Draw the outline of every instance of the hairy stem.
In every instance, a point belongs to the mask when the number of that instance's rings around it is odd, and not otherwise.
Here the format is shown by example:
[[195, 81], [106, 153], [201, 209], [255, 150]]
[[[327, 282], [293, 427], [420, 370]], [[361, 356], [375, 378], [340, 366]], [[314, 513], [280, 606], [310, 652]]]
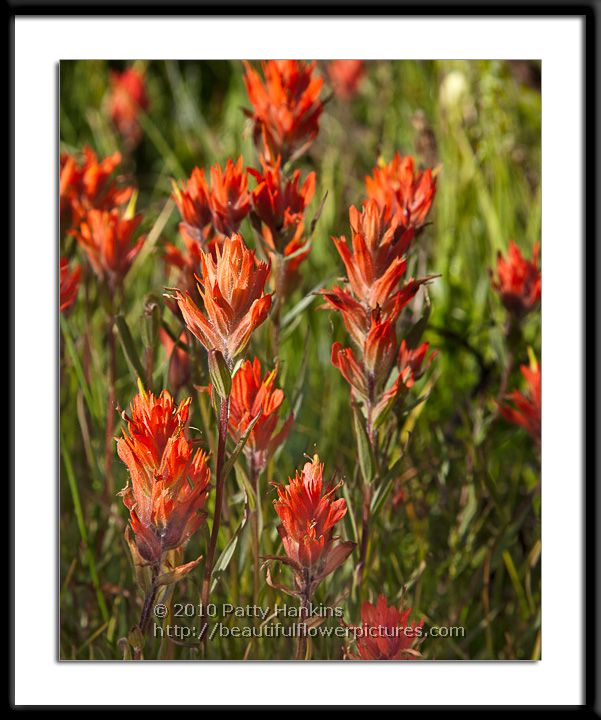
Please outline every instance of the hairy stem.
[[[223, 470], [225, 462], [225, 453], [229, 412], [229, 397], [223, 397], [220, 402], [220, 411], [218, 433], [218, 442], [216, 472], [216, 489], [214, 515], [210, 539], [205, 566], [205, 571], [201, 596], [202, 617], [205, 618], [205, 609], [209, 601], [212, 573], [214, 565], [216, 547], [220, 528], [225, 485], [225, 478]], [[206, 645], [207, 634], [206, 629], [202, 631], [202, 641]]]

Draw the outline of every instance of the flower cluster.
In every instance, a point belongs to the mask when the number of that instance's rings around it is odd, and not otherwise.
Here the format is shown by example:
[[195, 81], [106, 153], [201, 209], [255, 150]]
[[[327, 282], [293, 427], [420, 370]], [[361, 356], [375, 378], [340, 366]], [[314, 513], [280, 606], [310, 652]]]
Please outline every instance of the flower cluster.
[[[332, 362], [340, 371], [351, 387], [352, 397], [363, 405], [370, 435], [374, 424], [404, 389], [409, 388], [420, 375], [428, 346], [426, 342], [416, 349], [408, 349], [405, 342], [399, 346], [396, 331], [396, 324], [400, 314], [429, 277], [404, 280], [407, 264], [406, 256], [415, 232], [414, 228], [401, 225], [396, 215], [390, 216], [386, 206], [380, 207], [375, 199], [367, 199], [361, 211], [353, 206], [349, 211], [352, 240], [350, 247], [345, 237], [332, 238], [345, 265], [348, 278], [346, 286], [322, 292], [328, 306], [340, 312], [346, 328], [357, 349], [358, 357], [352, 348], [343, 348], [339, 342], [332, 346]], [[396, 376], [390, 385], [391, 372], [396, 367]]]
[[210, 168], [210, 183], [203, 168], [194, 168], [189, 179], [179, 184], [173, 184], [173, 195], [182, 219], [179, 228], [186, 249], [184, 253], [173, 244], [166, 243], [164, 258], [166, 265], [180, 271], [180, 278], [178, 282], [191, 291], [194, 286], [194, 275], [197, 271], [200, 263], [201, 254], [206, 251], [210, 251], [214, 254], [217, 247], [222, 245], [225, 237], [238, 233], [241, 224], [249, 212], [251, 207], [247, 173], [243, 166], [243, 158], [239, 157], [237, 161], [228, 160], [223, 170], [218, 163]]
[[389, 164], [382, 163], [374, 168], [373, 175], [365, 178], [366, 193], [368, 197], [375, 200], [380, 208], [384, 211], [384, 219], [388, 222], [394, 216], [404, 228], [412, 228], [417, 231], [425, 225], [427, 216], [432, 206], [436, 190], [436, 184], [435, 173], [430, 169], [416, 170], [414, 158], [410, 156], [402, 156], [397, 152]]
[[270, 60], [262, 63], [264, 81], [248, 62], [244, 62], [245, 70], [244, 80], [249, 100], [254, 110], [246, 112], [253, 122], [253, 139], [268, 163], [275, 163], [278, 157], [285, 163], [298, 157], [306, 151], [318, 134], [320, 118], [324, 107], [319, 97], [323, 84], [323, 79], [315, 74], [316, 61], [309, 63], [293, 60]]
[[186, 436], [190, 398], [176, 406], [168, 391], [164, 390], [157, 398], [150, 392], [142, 392], [133, 399], [129, 415], [123, 414], [127, 426], [117, 444], [118, 455], [128, 468], [132, 484], [123, 489], [120, 494], [130, 513], [130, 521], [139, 554], [143, 561], [152, 565], [160, 564], [165, 552], [182, 547], [202, 523], [205, 516], [202, 510], [208, 495], [210, 475], [206, 454], [201, 450], [193, 451], [192, 443]]
[[532, 260], [525, 259], [514, 241], [510, 241], [507, 257], [503, 257], [500, 251], [497, 256], [496, 275], [491, 270], [492, 284], [506, 309], [515, 319], [520, 320], [538, 306], [541, 298], [542, 284], [541, 274], [538, 263], [539, 253], [538, 243], [533, 247]]
[[146, 91], [144, 74], [134, 67], [130, 67], [122, 72], [110, 72], [110, 92], [108, 100], [108, 111], [111, 119], [116, 128], [130, 146], [135, 146], [140, 140], [142, 133], [139, 121], [140, 110], [146, 110], [148, 106], [148, 97]]
[[411, 608], [400, 610], [393, 605], [389, 607], [385, 596], [380, 595], [375, 605], [365, 601], [361, 608], [361, 625], [353, 628], [356, 636], [356, 652], [354, 653], [345, 648], [346, 658], [353, 660], [408, 660], [420, 658], [420, 652], [416, 649], [420, 636], [424, 620], [409, 623]]
[[61, 232], [77, 228], [89, 209], [110, 210], [123, 205], [129, 200], [133, 192], [133, 188], [128, 186], [122, 187], [116, 183], [113, 176], [121, 161], [121, 154], [117, 152], [99, 161], [93, 150], [86, 145], [83, 149], [83, 161], [79, 162], [78, 157], [64, 152], [60, 158], [60, 182], [59, 187]]
[[145, 241], [145, 236], [141, 236], [135, 239], [136, 232], [142, 220], [141, 213], [129, 218], [118, 209], [106, 210], [91, 209], [87, 213], [78, 230], [72, 232], [86, 254], [92, 268], [100, 281], [106, 284], [109, 288], [113, 289], [120, 285]]
[[222, 247], [217, 247], [214, 256], [209, 252], [202, 252], [200, 258], [201, 275], [198, 279], [198, 289], [206, 315], [201, 311], [188, 292], [176, 288], [174, 296], [188, 328], [207, 350], [218, 350], [229, 365], [244, 350], [250, 339], [252, 333], [266, 318], [271, 305], [271, 295], [263, 293], [270, 267], [257, 259], [254, 252], [248, 249], [240, 235], [225, 238]]
[[244, 449], [248, 462], [251, 476], [261, 473], [274, 452], [286, 439], [294, 419], [291, 413], [278, 430], [281, 407], [284, 400], [284, 392], [275, 386], [276, 370], [269, 371], [262, 379], [260, 361], [255, 357], [253, 361], [245, 361], [233, 377], [230, 401], [229, 432], [235, 443], [239, 442], [252, 424]]
[[278, 529], [287, 557], [286, 563], [294, 569], [297, 589], [293, 594], [300, 594], [309, 599], [319, 583], [343, 563], [353, 550], [355, 544], [351, 542], [338, 542], [334, 535], [334, 527], [346, 514], [347, 508], [345, 499], [334, 499], [334, 494], [341, 484], [330, 484], [323, 488], [323, 464], [319, 462], [319, 458], [315, 456], [312, 461], [305, 464], [301, 472], [288, 479], [288, 485], [276, 485], [278, 497], [274, 502], [274, 507], [281, 521]]
[[273, 166], [261, 158], [262, 172], [249, 168], [249, 172], [258, 183], [251, 193], [252, 211], [251, 220], [273, 263], [282, 259], [283, 272], [279, 290], [285, 296], [292, 287], [302, 262], [308, 255], [310, 250], [309, 243], [305, 235], [305, 222], [304, 213], [314, 194], [316, 178], [314, 172], [309, 173], [300, 187], [301, 175], [300, 170], [295, 170], [291, 177], [285, 177], [281, 170], [281, 159], [279, 155]]

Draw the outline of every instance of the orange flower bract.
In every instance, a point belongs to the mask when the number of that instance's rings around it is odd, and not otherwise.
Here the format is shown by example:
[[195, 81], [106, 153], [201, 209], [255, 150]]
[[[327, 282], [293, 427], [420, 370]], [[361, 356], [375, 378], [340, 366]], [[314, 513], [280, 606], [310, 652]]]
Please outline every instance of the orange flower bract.
[[274, 162], [279, 154], [284, 162], [300, 155], [308, 148], [315, 138], [319, 129], [319, 120], [324, 107], [319, 97], [323, 83], [323, 79], [314, 74], [316, 63], [291, 60], [269, 60], [262, 63], [264, 81], [248, 62], [244, 62], [245, 70], [244, 82], [253, 111], [248, 113], [252, 117], [254, 125], [253, 134], [255, 143], [258, 147], [262, 142], [262, 151], [268, 162]]
[[289, 478], [288, 485], [277, 485], [278, 499], [274, 501], [274, 507], [282, 523], [278, 529], [287, 556], [297, 567], [308, 571], [311, 581], [318, 581], [335, 570], [349, 556], [355, 544], [349, 542], [335, 544], [334, 527], [344, 516], [347, 510], [345, 499], [334, 499], [334, 494], [340, 485], [323, 487], [323, 466], [316, 456], [312, 462], [307, 462], [301, 472], [297, 472], [294, 478]]
[[117, 444], [119, 456], [128, 468], [132, 484], [123, 489], [120, 494], [130, 513], [130, 520], [138, 551], [143, 560], [152, 564], [160, 563], [164, 552], [182, 547], [205, 519], [202, 510], [207, 497], [210, 475], [205, 453], [201, 450], [193, 451], [192, 444], [186, 437], [185, 428], [188, 418], [190, 398], [176, 406], [171, 395], [165, 389], [157, 398], [151, 393], [138, 394], [132, 401], [129, 417], [124, 414], [127, 426]]
[[420, 653], [414, 648], [421, 635], [421, 630], [424, 621], [408, 623], [412, 608], [400, 610], [393, 606], [388, 607], [386, 598], [380, 594], [375, 605], [365, 601], [361, 608], [361, 626], [354, 628], [357, 638], [356, 643], [357, 653], [346, 652], [350, 660], [408, 660], [420, 657]]
[[121, 162], [121, 154], [117, 152], [99, 161], [96, 155], [90, 147], [83, 147], [83, 163], [76, 156], [66, 153], [62, 154], [60, 160], [60, 184], [59, 188], [61, 229], [76, 228], [84, 216], [90, 209], [110, 210], [127, 202], [132, 195], [133, 187], [119, 187], [111, 178]]
[[59, 278], [60, 288], [60, 312], [63, 312], [71, 306], [77, 295], [81, 273], [81, 267], [75, 266], [72, 270], [69, 266], [69, 261], [63, 257], [60, 260]]
[[274, 165], [269, 165], [262, 157], [262, 172], [250, 168], [249, 173], [256, 179], [257, 185], [251, 192], [252, 208], [251, 220], [273, 261], [275, 253], [287, 258], [284, 262], [284, 292], [293, 284], [295, 276], [301, 263], [309, 255], [309, 247], [304, 235], [305, 226], [304, 213], [314, 194], [316, 177], [314, 172], [309, 173], [299, 188], [301, 174], [299, 170], [295, 170], [291, 178], [286, 178], [281, 171], [281, 160], [279, 156]]
[[506, 258], [499, 252], [497, 256], [496, 276], [492, 276], [492, 286], [498, 293], [503, 304], [507, 310], [518, 318], [522, 318], [539, 304], [541, 298], [542, 286], [541, 272], [538, 265], [539, 245], [535, 244], [531, 261], [525, 259], [515, 242], [510, 241], [508, 253]]
[[260, 361], [255, 357], [253, 361], [246, 361], [233, 377], [230, 401], [229, 432], [234, 441], [238, 442], [254, 419], [258, 416], [245, 445], [244, 452], [248, 459], [251, 471], [251, 475], [262, 472], [273, 453], [283, 443], [289, 432], [293, 421], [293, 414], [289, 415], [279, 430], [277, 430], [284, 394], [282, 390], [274, 386], [276, 374], [275, 370], [268, 372], [262, 379]]
[[254, 330], [266, 319], [271, 305], [271, 294], [264, 294], [265, 283], [269, 272], [269, 265], [256, 259], [255, 253], [248, 250], [240, 234], [225, 239], [222, 247], [217, 247], [215, 257], [205, 251], [201, 255], [201, 275], [198, 279], [198, 288], [206, 315], [201, 311], [188, 292], [175, 289], [175, 297], [187, 327], [204, 346], [208, 350], [219, 350], [229, 364], [246, 347]]
[[412, 228], [417, 230], [424, 226], [436, 193], [436, 180], [431, 169], [422, 170], [416, 170], [414, 158], [410, 156], [403, 157], [397, 152], [390, 163], [376, 166], [373, 171], [373, 177], [369, 176], [365, 177], [365, 184], [368, 197], [376, 201], [379, 207], [384, 213], [387, 220], [395, 217], [404, 228]]
[[121, 283], [142, 246], [145, 240], [145, 236], [133, 239], [142, 218], [141, 214], [131, 218], [124, 217], [119, 210], [114, 209], [110, 211], [91, 210], [87, 213], [78, 230], [73, 232], [80, 245], [85, 252], [92, 267], [98, 278], [113, 289]]

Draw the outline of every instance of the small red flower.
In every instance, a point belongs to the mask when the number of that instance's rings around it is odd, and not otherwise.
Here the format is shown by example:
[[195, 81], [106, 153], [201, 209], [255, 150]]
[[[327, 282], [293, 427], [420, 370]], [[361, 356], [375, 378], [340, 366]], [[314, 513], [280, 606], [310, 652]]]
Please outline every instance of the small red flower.
[[187, 246], [194, 243], [204, 247], [208, 238], [208, 227], [212, 222], [211, 193], [206, 179], [204, 170], [195, 166], [189, 179], [178, 187], [174, 182], [173, 189], [173, 196], [182, 218], [179, 228]]
[[123, 489], [120, 494], [130, 513], [130, 521], [139, 554], [146, 563], [159, 564], [165, 552], [182, 547], [204, 520], [203, 507], [207, 498], [210, 475], [205, 453], [200, 449], [193, 453], [192, 444], [186, 437], [185, 431], [191, 399], [187, 399], [176, 407], [171, 395], [165, 389], [159, 397], [146, 393], [137, 395], [132, 402], [129, 416], [124, 415], [127, 426], [117, 444], [119, 457], [128, 467], [132, 484]]
[[337, 96], [346, 101], [350, 100], [356, 95], [360, 84], [364, 76], [364, 60], [334, 60], [328, 63], [328, 74], [333, 90]]
[[[174, 341], [164, 328], [160, 328], [159, 336], [167, 357], [168, 365], [168, 374], [169, 384], [175, 392], [187, 385], [190, 379], [190, 363], [189, 354]], [[179, 337], [179, 341], [185, 345], [188, 339], [186, 330], [184, 330]]]
[[71, 306], [77, 295], [81, 273], [81, 268], [77, 265], [72, 269], [70, 269], [68, 260], [62, 256], [60, 259], [60, 312], [63, 312]]
[[418, 658], [422, 655], [415, 647], [420, 637], [424, 621], [414, 622], [409, 623], [411, 608], [400, 610], [393, 606], [388, 607], [386, 598], [381, 594], [375, 605], [365, 601], [361, 608], [361, 626], [352, 628], [356, 636], [357, 653], [345, 652], [348, 658], [354, 660], [409, 660]]
[[517, 390], [515, 390], [506, 396], [511, 404], [499, 405], [499, 411], [507, 421], [518, 425], [527, 430], [534, 439], [539, 448], [541, 440], [542, 389], [541, 385], [542, 379], [541, 364], [534, 360], [530, 366], [524, 364], [519, 368], [528, 386], [526, 395]]
[[123, 136], [133, 145], [137, 144], [141, 136], [141, 130], [138, 118], [141, 109], [146, 110], [148, 106], [148, 99], [146, 91], [144, 74], [133, 67], [121, 72], [111, 72], [110, 77], [111, 88], [108, 103], [109, 114], [119, 133]]
[[118, 209], [114, 209], [110, 211], [90, 210], [80, 225], [79, 231], [72, 231], [78, 242], [85, 251], [91, 265], [98, 278], [113, 289], [121, 283], [142, 246], [145, 240], [145, 235], [134, 241], [134, 236], [142, 218], [140, 214], [130, 218], [125, 218]]
[[430, 168], [423, 171], [414, 169], [414, 158], [410, 156], [401, 157], [397, 152], [390, 163], [375, 167], [373, 171], [373, 177], [367, 176], [365, 182], [368, 197], [375, 200], [384, 213], [386, 221], [395, 216], [402, 227], [417, 230], [423, 227], [435, 196], [436, 188], [436, 181]]
[[322, 481], [323, 467], [316, 455], [312, 462], [307, 462], [300, 473], [288, 480], [288, 485], [277, 485], [278, 499], [274, 501], [274, 507], [282, 523], [278, 528], [286, 554], [298, 571], [307, 571], [309, 584], [317, 583], [340, 566], [353, 550], [354, 543], [348, 542], [336, 544], [333, 534], [335, 525], [343, 518], [347, 510], [345, 499], [333, 499], [334, 494], [341, 484], [335, 485], [329, 484], [324, 490]]
[[223, 235], [231, 235], [238, 232], [241, 223], [247, 215], [250, 209], [250, 197], [247, 190], [248, 178], [243, 166], [243, 159], [241, 155], [235, 164], [229, 159], [224, 170], [217, 164], [211, 168], [211, 201], [213, 213], [213, 222], [217, 231]]
[[210, 170], [210, 187], [206, 178], [204, 170], [196, 167], [188, 180], [179, 185], [173, 184], [173, 195], [181, 215], [183, 221], [180, 225], [180, 231], [187, 245], [194, 243], [199, 244], [205, 250], [209, 244], [222, 240], [222, 236], [236, 234], [242, 222], [250, 210], [250, 196], [247, 189], [248, 179], [243, 167], [243, 159], [241, 155], [236, 162], [228, 160], [224, 169], [217, 163]]
[[414, 349], [408, 348], [405, 340], [402, 340], [399, 351], [398, 362], [399, 372], [405, 387], [410, 388], [414, 385], [415, 381], [421, 377], [438, 353], [438, 351], [433, 351], [428, 357], [426, 364], [424, 366], [424, 362], [429, 347], [429, 343], [423, 343], [418, 347]]
[[260, 361], [255, 357], [253, 362], [247, 360], [233, 376], [230, 400], [229, 432], [234, 441], [238, 442], [254, 419], [259, 416], [254, 425], [247, 440], [244, 450], [252, 472], [262, 472], [273, 453], [283, 443], [289, 432], [294, 418], [291, 413], [277, 432], [277, 427], [284, 396], [282, 389], [274, 387], [276, 370], [268, 372], [262, 379]]
[[197, 278], [199, 291], [206, 315], [201, 312], [189, 293], [176, 289], [175, 296], [187, 327], [208, 350], [219, 350], [230, 366], [234, 357], [244, 350], [250, 339], [252, 333], [266, 318], [271, 305], [271, 294], [264, 294], [264, 288], [270, 267], [265, 263], [257, 260], [255, 253], [248, 250], [240, 234], [225, 239], [222, 247], [216, 247], [215, 257], [205, 251], [201, 255], [201, 278]]
[[253, 135], [257, 147], [262, 142], [264, 156], [269, 163], [274, 162], [279, 155], [284, 163], [302, 154], [314, 140], [319, 130], [319, 120], [324, 107], [319, 97], [324, 80], [314, 74], [316, 63], [291, 60], [270, 60], [262, 63], [264, 82], [248, 62], [244, 62], [245, 70], [244, 82], [253, 111], [246, 113], [253, 119], [254, 127]]
[[281, 159], [279, 156], [274, 165], [270, 165], [262, 158], [262, 172], [249, 168], [249, 173], [256, 179], [257, 185], [251, 194], [253, 209], [251, 219], [267, 248], [273, 261], [275, 252], [288, 258], [284, 263], [285, 273], [284, 288], [291, 285], [301, 263], [309, 255], [309, 248], [304, 236], [304, 213], [314, 194], [315, 188], [315, 172], [310, 172], [299, 188], [301, 174], [299, 170], [295, 170], [291, 178], [285, 178], [281, 172]]
[[99, 161], [90, 147], [85, 146], [83, 150], [83, 163], [79, 163], [76, 156], [65, 153], [60, 157], [60, 185], [59, 189], [61, 224], [61, 229], [76, 228], [89, 209], [109, 210], [126, 203], [133, 193], [133, 187], [119, 187], [111, 178], [121, 162], [121, 154], [117, 152]]
[[539, 246], [535, 243], [531, 262], [526, 260], [515, 243], [510, 241], [507, 259], [499, 252], [497, 256], [496, 278], [491, 272], [493, 288], [497, 291], [503, 304], [507, 310], [519, 319], [538, 306], [541, 298], [542, 284], [541, 272], [538, 265], [539, 253]]

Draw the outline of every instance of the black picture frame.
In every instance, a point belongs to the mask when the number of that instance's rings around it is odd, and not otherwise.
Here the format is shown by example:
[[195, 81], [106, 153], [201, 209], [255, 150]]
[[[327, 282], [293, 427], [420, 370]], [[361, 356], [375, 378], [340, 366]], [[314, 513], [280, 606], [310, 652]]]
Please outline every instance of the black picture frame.
[[[15, 18], [26, 16], [63, 16], [87, 14], [102, 16], [264, 16], [290, 15], [307, 16], [494, 16], [507, 17], [531, 16], [582, 17], [584, 22], [583, 62], [584, 72], [584, 145], [583, 149], [585, 241], [583, 274], [584, 286], [580, 289], [566, 277], [566, 292], [582, 292], [584, 312], [583, 425], [585, 429], [582, 440], [584, 463], [582, 474], [585, 487], [583, 541], [584, 551], [584, 628], [584, 651], [583, 704], [578, 706], [375, 706], [379, 710], [426, 711], [543, 711], [584, 712], [587, 716], [601, 717], [600, 672], [598, 660], [601, 629], [599, 621], [599, 543], [601, 535], [596, 524], [600, 514], [601, 495], [598, 491], [597, 447], [601, 440], [596, 420], [600, 397], [597, 382], [598, 335], [597, 330], [597, 310], [601, 296], [596, 283], [601, 271], [597, 249], [597, 209], [601, 203], [597, 174], [600, 159], [597, 132], [599, 113], [598, 73], [599, 57], [597, 46], [601, 14], [598, 0], [581, 1], [576, 3], [531, 1], [526, 4], [511, 0], [488, 3], [466, 0], [460, 3], [426, 0], [419, 2], [382, 1], [367, 5], [355, 0], [321, 3], [317, 0], [288, 3], [268, 1], [250, 2], [182, 0], [167, 4], [151, 0], [130, 0], [126, 3], [110, 0], [83, 3], [72, 0], [53, 2], [9, 0], [7, 7], [9, 117], [7, 217], [9, 221], [9, 255], [11, 290], [10, 339], [15, 350], [15, 224], [14, 220], [15, 130], [14, 106], [15, 90]], [[69, 705], [31, 708], [15, 705], [14, 655], [16, 638], [14, 634], [15, 594], [14, 555], [11, 551], [11, 582], [9, 628], [9, 705], [12, 710], [45, 709], [81, 710], [95, 708]], [[14, 549], [15, 455], [15, 427], [13, 421], [11, 428], [9, 501], [10, 505], [9, 546]], [[566, 663], [570, 658], [569, 635], [575, 629], [563, 630], [570, 622], [568, 616], [557, 619], [557, 631], [566, 634]], [[9, 396], [12, 415], [15, 411], [15, 354], [11, 358], [11, 380]], [[322, 709], [314, 706], [252, 706], [259, 710]], [[235, 707], [225, 706], [196, 706], [206, 710], [227, 710]], [[373, 706], [342, 707], [328, 706], [327, 709], [366, 709]], [[146, 706], [122, 706], [128, 709], [151, 709]], [[103, 706], [102, 709], [121, 709], [117, 706]]]

